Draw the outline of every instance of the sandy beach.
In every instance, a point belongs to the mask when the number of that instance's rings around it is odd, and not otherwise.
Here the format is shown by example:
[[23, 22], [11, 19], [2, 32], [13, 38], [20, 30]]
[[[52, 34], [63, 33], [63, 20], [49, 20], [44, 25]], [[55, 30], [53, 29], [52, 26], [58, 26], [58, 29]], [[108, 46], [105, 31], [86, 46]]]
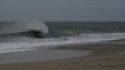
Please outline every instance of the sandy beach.
[[106, 42], [105, 43], [93, 44], [76, 45], [60, 47], [54, 49], [73, 49], [84, 50], [88, 50], [95, 51], [96, 53], [92, 55], [84, 57], [68, 59], [59, 60], [47, 61], [40, 61], [28, 62], [16, 63], [12, 63], [0, 64], [0, 70], [125, 70], [125, 42], [123, 39], [122, 41]]

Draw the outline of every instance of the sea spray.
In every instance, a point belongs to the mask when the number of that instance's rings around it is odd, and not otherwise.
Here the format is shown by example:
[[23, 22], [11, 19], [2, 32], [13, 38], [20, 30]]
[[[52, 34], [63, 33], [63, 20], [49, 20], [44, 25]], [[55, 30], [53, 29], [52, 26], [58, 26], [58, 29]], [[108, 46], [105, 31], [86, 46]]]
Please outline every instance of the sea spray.
[[11, 23], [13, 22], [9, 23], [0, 23], [0, 34], [7, 34], [18, 33], [32, 30], [36, 30], [41, 31], [44, 35], [48, 33], [49, 31], [48, 27], [42, 22], [43, 23], [32, 21], [17, 21], [19, 22], [15, 22]]

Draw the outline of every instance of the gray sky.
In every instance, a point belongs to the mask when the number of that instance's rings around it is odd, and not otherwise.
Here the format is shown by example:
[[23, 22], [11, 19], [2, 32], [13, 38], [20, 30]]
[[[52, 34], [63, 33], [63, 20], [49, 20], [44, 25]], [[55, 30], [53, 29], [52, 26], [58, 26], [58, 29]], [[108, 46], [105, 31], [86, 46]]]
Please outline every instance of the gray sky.
[[75, 21], [124, 21], [125, 19], [125, 0], [0, 0], [0, 20], [13, 20], [26, 19], [30, 19], [47, 20], [58, 20]]

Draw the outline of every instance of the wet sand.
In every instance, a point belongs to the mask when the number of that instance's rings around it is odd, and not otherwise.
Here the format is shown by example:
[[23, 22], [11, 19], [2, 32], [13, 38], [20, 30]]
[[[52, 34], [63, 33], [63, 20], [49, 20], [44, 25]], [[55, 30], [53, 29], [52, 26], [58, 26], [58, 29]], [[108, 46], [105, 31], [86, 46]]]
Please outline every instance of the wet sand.
[[88, 56], [84, 57], [68, 59], [61, 60], [45, 61], [38, 61], [30, 62], [14, 63], [0, 64], [0, 70], [125, 70], [125, 43], [124, 43], [125, 41], [122, 41], [120, 44], [120, 41], [114, 41], [116, 42], [111, 42], [96, 44], [90, 44], [78, 45], [66, 46], [55, 48], [56, 49], [70, 49], [87, 50], [95, 51], [97, 52], [93, 55]]

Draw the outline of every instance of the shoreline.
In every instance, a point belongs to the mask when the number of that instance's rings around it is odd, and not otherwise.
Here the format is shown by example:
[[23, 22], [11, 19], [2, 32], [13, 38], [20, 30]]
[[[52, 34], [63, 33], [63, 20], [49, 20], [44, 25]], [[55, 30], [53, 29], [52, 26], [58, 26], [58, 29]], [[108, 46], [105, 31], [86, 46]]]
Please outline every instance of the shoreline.
[[125, 70], [125, 41], [123, 41], [121, 42], [123, 43], [119, 43], [122, 41], [117, 41], [116, 41], [112, 43], [108, 42], [92, 44], [86, 44], [80, 45], [82, 44], [78, 45], [79, 44], [68, 46], [70, 45], [66, 46], [60, 47], [54, 49], [72, 49], [85, 50], [89, 50], [96, 51], [96, 53], [95, 54], [83, 57], [74, 58], [58, 60], [46, 61], [40, 61], [26, 62], [14, 63], [10, 63], [0, 64], [0, 69], [3, 70], [84, 70], [82, 69], [89, 70]]

